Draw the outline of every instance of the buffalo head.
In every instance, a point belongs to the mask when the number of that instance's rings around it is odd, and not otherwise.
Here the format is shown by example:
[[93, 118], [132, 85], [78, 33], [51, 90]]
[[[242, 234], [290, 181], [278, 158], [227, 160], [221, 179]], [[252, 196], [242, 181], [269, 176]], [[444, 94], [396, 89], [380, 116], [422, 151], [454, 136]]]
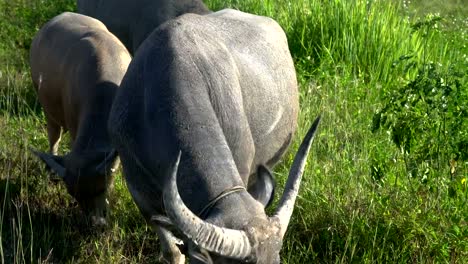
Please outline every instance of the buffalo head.
[[290, 171], [284, 192], [275, 213], [271, 216], [267, 216], [262, 207], [261, 212], [244, 225], [243, 229], [237, 230], [221, 227], [201, 219], [188, 208], [182, 200], [178, 191], [176, 180], [181, 152], [173, 166], [171, 176], [163, 195], [166, 212], [176, 227], [182, 232], [189, 242], [189, 255], [193, 263], [263, 263], [268, 264], [281, 262], [279, 254], [282, 246], [284, 236], [290, 220], [300, 185], [309, 150], [321, 117], [318, 117], [312, 125], [302, 143], [296, 155]]
[[33, 150], [31, 151], [48, 165], [47, 166], [61, 178], [65, 184], [68, 192], [75, 198], [84, 212], [94, 225], [106, 225], [107, 204], [106, 197], [107, 190], [112, 182], [112, 174], [117, 164], [117, 152], [114, 150], [110, 152], [82, 153], [79, 154], [72, 152], [64, 156], [59, 156]]

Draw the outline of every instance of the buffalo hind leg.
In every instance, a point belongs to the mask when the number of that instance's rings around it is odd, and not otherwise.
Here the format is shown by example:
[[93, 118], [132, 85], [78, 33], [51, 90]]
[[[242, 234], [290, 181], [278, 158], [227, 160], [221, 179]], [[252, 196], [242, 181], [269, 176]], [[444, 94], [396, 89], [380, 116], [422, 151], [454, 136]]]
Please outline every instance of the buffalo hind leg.
[[58, 155], [58, 148], [61, 137], [61, 126], [52, 121], [49, 117], [47, 123], [47, 128], [49, 144], [49, 152], [54, 155]]
[[159, 226], [155, 226], [156, 231], [161, 245], [162, 253], [162, 263], [179, 264], [185, 264], [185, 257], [180, 251], [180, 250], [176, 244], [178, 243], [179, 239], [176, 238], [170, 231], [165, 228], [158, 225]]

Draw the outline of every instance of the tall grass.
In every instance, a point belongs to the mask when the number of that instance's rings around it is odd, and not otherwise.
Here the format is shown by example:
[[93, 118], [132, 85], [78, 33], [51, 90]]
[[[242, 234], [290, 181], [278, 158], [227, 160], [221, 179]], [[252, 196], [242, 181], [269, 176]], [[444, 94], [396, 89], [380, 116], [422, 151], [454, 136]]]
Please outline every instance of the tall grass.
[[37, 113], [39, 110], [30, 79], [28, 56], [31, 42], [34, 35], [40, 27], [52, 17], [62, 12], [73, 10], [75, 5], [75, 1], [69, 0], [44, 1], [34, 0], [18, 0], [12, 1], [0, 0], [0, 64], [0, 112], [8, 111], [14, 114], [27, 114], [32, 111]]
[[[274, 18], [285, 30], [296, 66], [300, 88], [301, 112], [297, 137], [284, 159], [275, 169], [275, 175], [282, 187], [295, 150], [310, 123], [319, 112], [323, 115], [322, 123], [308, 163], [296, 209], [283, 246], [282, 263], [377, 263], [397, 262], [446, 263], [468, 263], [467, 160], [453, 155], [451, 142], [463, 143], [466, 138], [463, 129], [449, 128], [452, 123], [466, 128], [466, 102], [463, 96], [468, 95], [466, 7], [458, 0], [426, 1], [301, 0], [297, 1], [277, 0], [206, 0], [207, 4], [215, 10], [228, 7]], [[90, 229], [81, 219], [79, 209], [62, 185], [49, 179], [41, 164], [29, 154], [28, 147], [46, 149], [47, 143], [43, 118], [32, 91], [27, 60], [29, 44], [35, 31], [46, 21], [62, 11], [74, 9], [74, 0], [45, 1], [0, 0], [0, 258], [3, 263], [154, 263], [159, 259], [157, 236], [147, 227], [131, 199], [121, 178], [117, 177], [111, 197], [112, 210], [109, 228], [100, 232]], [[439, 93], [425, 93], [426, 83], [438, 91], [450, 87], [451, 111], [439, 110]], [[397, 123], [386, 123], [373, 131], [376, 112], [390, 120], [402, 120], [409, 124], [408, 130], [395, 129]], [[411, 132], [411, 148], [407, 150], [398, 146], [395, 131]], [[396, 101], [409, 89], [423, 98], [414, 106]], [[430, 158], [419, 158], [414, 151], [434, 153]], [[426, 15], [425, 11], [435, 7], [440, 14]], [[439, 80], [455, 80], [449, 86]], [[386, 105], [392, 105], [392, 111], [383, 112]], [[427, 70], [430, 65], [434, 67], [436, 75]]]
[[227, 1], [226, 5], [275, 18], [280, 23], [287, 33], [289, 44], [293, 54], [300, 66], [306, 67], [301, 74], [308, 76], [315, 73], [320, 65], [324, 65], [328, 67], [345, 66], [351, 67], [353, 74], [360, 77], [370, 78], [384, 82], [390, 79], [392, 71], [391, 69], [393, 62], [401, 56], [413, 51], [419, 52], [418, 43], [412, 43], [419, 40], [410, 37], [411, 31], [410, 24], [400, 17], [398, 5], [393, 5], [387, 1], [353, 1], [335, 0], [326, 2], [314, 0], [308, 1]]

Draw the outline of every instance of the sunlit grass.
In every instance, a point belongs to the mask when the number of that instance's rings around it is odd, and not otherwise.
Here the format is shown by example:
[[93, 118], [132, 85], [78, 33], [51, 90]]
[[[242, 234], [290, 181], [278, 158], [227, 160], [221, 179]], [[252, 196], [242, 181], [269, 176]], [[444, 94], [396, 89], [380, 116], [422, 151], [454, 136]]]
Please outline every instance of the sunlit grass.
[[[408, 78], [417, 73], [395, 63], [403, 55], [412, 55], [420, 61], [435, 61], [448, 70], [467, 62], [467, 8], [459, 1], [378, 1], [258, 0], [229, 1], [207, 0], [208, 5], [215, 10], [228, 6], [253, 13], [273, 17], [285, 30], [296, 65], [300, 87], [301, 112], [297, 136], [283, 162], [275, 168], [280, 193], [295, 150], [316, 115], [322, 113], [322, 122], [311, 153], [293, 218], [283, 246], [283, 263], [371, 263], [404, 262], [431, 263], [468, 263], [468, 214], [466, 210], [468, 166], [467, 162], [459, 162], [452, 168], [448, 164], [430, 172], [427, 181], [408, 176], [404, 156], [394, 145], [385, 131], [375, 134], [371, 132], [373, 114], [384, 105], [383, 96], [388, 92], [407, 83]], [[28, 148], [47, 149], [47, 141], [43, 115], [36, 102], [30, 79], [27, 58], [27, 49], [33, 34], [48, 19], [64, 10], [73, 10], [75, 1], [10, 1], [0, 0], [0, 254], [3, 263], [156, 263], [159, 256], [159, 248], [156, 235], [145, 223], [130, 196], [119, 171], [110, 198], [112, 209], [108, 228], [100, 232], [89, 228], [82, 218], [78, 207], [61, 183], [50, 180], [41, 163], [31, 155]], [[443, 19], [441, 27], [415, 32], [411, 26], [418, 21], [425, 21], [428, 11], [439, 12]], [[62, 152], [68, 149], [63, 143]]]

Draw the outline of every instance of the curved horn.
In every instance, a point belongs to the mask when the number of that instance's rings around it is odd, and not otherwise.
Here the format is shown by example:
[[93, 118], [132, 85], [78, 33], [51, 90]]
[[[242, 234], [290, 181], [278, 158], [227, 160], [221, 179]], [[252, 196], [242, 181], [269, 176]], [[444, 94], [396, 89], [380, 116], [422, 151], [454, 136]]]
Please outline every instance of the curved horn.
[[291, 217], [293, 212], [295, 202], [299, 189], [301, 182], [302, 176], [306, 163], [308, 154], [315, 135], [316, 130], [320, 121], [320, 114], [311, 126], [299, 148], [298, 152], [297, 152], [295, 157], [291, 168], [289, 174], [284, 191], [278, 206], [276, 212], [273, 217], [278, 219], [281, 230], [281, 238], [283, 237], [286, 231]]
[[252, 249], [247, 234], [243, 231], [219, 227], [213, 224], [204, 221], [194, 214], [183, 202], [178, 191], [177, 186], [176, 177], [181, 155], [180, 151], [177, 160], [172, 168], [172, 172], [168, 184], [165, 189], [163, 194], [164, 204], [168, 215], [179, 229], [198, 246], [204, 249], [222, 256], [242, 260], [251, 255]]
[[30, 147], [30, 151], [38, 157], [50, 167], [60, 178], [65, 179], [66, 174], [66, 170], [64, 166], [63, 165], [63, 158], [59, 156], [38, 151]]

